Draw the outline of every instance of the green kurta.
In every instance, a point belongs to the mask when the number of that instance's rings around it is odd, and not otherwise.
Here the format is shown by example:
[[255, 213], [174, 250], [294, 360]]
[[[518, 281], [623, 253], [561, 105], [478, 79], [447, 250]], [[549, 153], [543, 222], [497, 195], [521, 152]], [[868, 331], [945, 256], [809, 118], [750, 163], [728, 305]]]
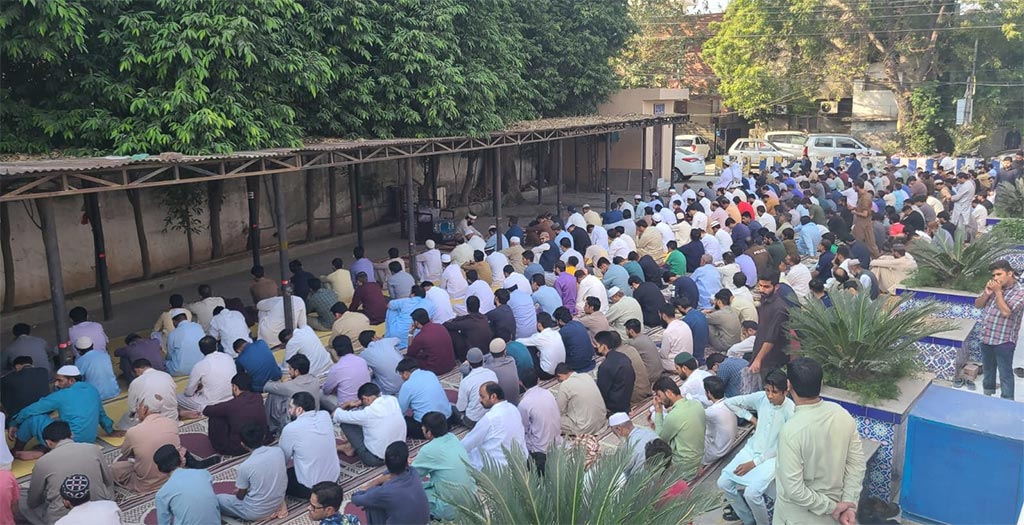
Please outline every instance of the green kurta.
[[686, 258], [684, 254], [677, 249], [675, 250], [671, 250], [666, 258], [665, 263], [674, 274], [681, 276], [686, 275]]
[[836, 403], [821, 401], [814, 404], [796, 406], [794, 415], [785, 423], [779, 435], [776, 474], [777, 495], [773, 523], [790, 525], [831, 523], [831, 515], [838, 502], [858, 503], [865, 473], [865, 461], [856, 422], [848, 412]]
[[456, 517], [453, 509], [441, 500], [440, 495], [464, 489], [470, 492], [475, 491], [476, 487], [467, 465], [469, 457], [461, 442], [454, 434], [448, 433], [425, 444], [417, 454], [412, 464], [420, 475], [429, 478], [424, 484], [431, 509], [431, 515], [442, 520], [452, 520]]
[[669, 443], [673, 451], [673, 464], [682, 468], [686, 479], [691, 480], [697, 476], [704, 453], [706, 426], [705, 412], [699, 401], [682, 398], [676, 401], [667, 413], [656, 413], [654, 418], [655, 430], [659, 437]]

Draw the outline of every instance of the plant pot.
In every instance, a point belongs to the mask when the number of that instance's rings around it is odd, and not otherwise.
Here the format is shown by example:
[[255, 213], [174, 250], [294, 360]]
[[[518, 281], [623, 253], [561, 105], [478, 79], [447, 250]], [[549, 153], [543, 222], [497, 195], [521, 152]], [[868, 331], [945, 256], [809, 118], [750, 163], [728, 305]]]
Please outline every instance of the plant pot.
[[863, 441], [866, 456], [877, 443], [877, 449], [868, 460], [866, 471], [864, 491], [869, 495], [888, 501], [898, 501], [900, 483], [902, 479], [906, 436], [906, 418], [915, 402], [934, 380], [934, 374], [924, 373], [917, 377], [905, 378], [899, 382], [900, 396], [894, 400], [882, 400], [864, 405], [857, 395], [847, 390], [825, 386], [820, 396], [825, 400], [839, 403], [857, 420], [858, 432]]
[[907, 303], [907, 307], [913, 307], [917, 303], [930, 300], [940, 303], [944, 307], [934, 316], [950, 326], [948, 330], [923, 339], [917, 343], [919, 350], [919, 360], [926, 371], [935, 375], [937, 379], [955, 380], [957, 355], [966, 347], [966, 361], [981, 362], [980, 342], [975, 325], [981, 318], [982, 310], [973, 306], [978, 294], [955, 290], [935, 288], [910, 288], [899, 286], [895, 290], [896, 295], [914, 295]]

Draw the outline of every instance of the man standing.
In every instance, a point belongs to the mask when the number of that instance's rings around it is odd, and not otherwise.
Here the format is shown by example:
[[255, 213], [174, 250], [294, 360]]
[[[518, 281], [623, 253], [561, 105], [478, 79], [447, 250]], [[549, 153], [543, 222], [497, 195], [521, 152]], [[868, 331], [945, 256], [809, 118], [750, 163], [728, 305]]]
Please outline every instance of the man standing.
[[681, 467], [685, 479], [691, 480], [697, 476], [704, 453], [706, 422], [704, 409], [698, 401], [684, 398], [675, 382], [668, 376], [658, 379], [653, 388], [655, 396], [653, 421], [655, 430], [659, 437], [671, 445], [673, 453], [672, 463]]
[[419, 474], [415, 467], [409, 466], [409, 454], [408, 445], [403, 441], [397, 441], [388, 445], [385, 454], [385, 464], [389, 475], [380, 477], [364, 490], [353, 492], [351, 500], [353, 504], [363, 508], [366, 513], [369, 525], [399, 524], [416, 525], [426, 525], [430, 520], [430, 505]]
[[241, 428], [241, 445], [249, 455], [236, 469], [235, 494], [218, 494], [217, 498], [220, 512], [224, 515], [250, 521], [257, 521], [271, 517], [284, 504], [287, 485], [286, 464], [283, 452], [278, 446], [264, 446], [266, 436], [263, 427], [249, 423]]
[[865, 180], [857, 180], [854, 184], [857, 196], [857, 202], [856, 206], [853, 210], [854, 220], [852, 234], [856, 239], [864, 243], [870, 252], [872, 258], [878, 258], [879, 252], [874, 237], [874, 233], [872, 223], [872, 194], [866, 185]]
[[256, 425], [264, 435], [268, 429], [262, 395], [252, 391], [252, 377], [244, 372], [239, 372], [231, 380], [232, 398], [224, 402], [207, 405], [202, 412], [208, 419], [209, 439], [214, 450], [219, 454], [237, 456], [244, 455], [247, 451], [242, 444], [241, 430], [247, 425]]
[[1015, 272], [1008, 262], [1004, 259], [992, 263], [989, 268], [993, 278], [987, 283], [983, 293], [975, 300], [975, 306], [983, 309], [980, 332], [984, 374], [983, 387], [985, 395], [995, 394], [997, 372], [1001, 388], [1001, 398], [1014, 400], [1014, 376], [1012, 368], [1013, 357], [1024, 314], [1024, 285], [1018, 284]]
[[526, 391], [521, 398], [518, 407], [523, 423], [527, 451], [539, 472], [543, 473], [547, 455], [551, 445], [558, 441], [560, 433], [560, 416], [558, 404], [553, 394], [547, 389], [538, 386], [538, 376], [533, 368], [528, 368], [521, 375], [521, 380]]
[[789, 364], [787, 375], [795, 406], [794, 414], [779, 432], [776, 474], [777, 495], [773, 521], [786, 524], [817, 524], [830, 517], [843, 525], [856, 524], [856, 512], [865, 473], [865, 461], [856, 422], [848, 412], [836, 403], [823, 401], [820, 397], [823, 375], [821, 365], [809, 358], [798, 358]]
[[324, 411], [316, 410], [315, 398], [307, 392], [298, 392], [293, 395], [289, 404], [288, 412], [291, 422], [282, 429], [279, 445], [284, 453], [286, 460], [293, 459], [293, 467], [287, 469], [287, 494], [302, 499], [308, 498], [312, 487], [321, 481], [337, 482], [340, 472], [340, 465], [337, 457], [334, 427], [329, 414]]
[[754, 343], [754, 348], [750, 368], [750, 373], [760, 373], [763, 379], [772, 370], [782, 366], [789, 360], [786, 352], [788, 340], [789, 303], [778, 293], [779, 283], [779, 275], [776, 270], [765, 275], [759, 276], [757, 283], [761, 296], [761, 304], [758, 310], [759, 326]]
[[479, 470], [488, 462], [485, 458], [497, 465], [503, 466], [508, 464], [506, 453], [520, 455], [525, 458], [527, 454], [524, 429], [521, 417], [516, 407], [507, 401], [503, 389], [496, 382], [487, 382], [479, 386], [478, 393], [481, 405], [488, 411], [462, 440], [462, 444], [468, 452], [470, 465]]
[[68, 476], [79, 474], [85, 475], [90, 481], [90, 498], [95, 501], [112, 500], [114, 496], [113, 481], [109, 468], [103, 457], [101, 447], [92, 443], [72, 442], [72, 428], [65, 421], [53, 421], [43, 429], [40, 442], [49, 448], [50, 452], [38, 460], [33, 467], [31, 479], [26, 498], [22, 500], [20, 506], [22, 515], [35, 525], [52, 524], [66, 514], [69, 510], [64, 506], [60, 493], [60, 486]]
[[628, 412], [635, 382], [636, 375], [629, 358], [618, 350], [622, 343], [621, 338], [616, 331], [603, 331], [596, 334], [597, 353], [605, 357], [597, 372], [597, 384], [608, 411], [613, 412]]
[[382, 395], [378, 386], [370, 381], [359, 387], [358, 399], [341, 404], [334, 412], [333, 419], [340, 427], [346, 438], [347, 442], [339, 446], [338, 450], [347, 456], [357, 456], [366, 466], [375, 467], [384, 465], [384, 457], [387, 446], [393, 442], [405, 440], [406, 426], [397, 400], [394, 396]]
[[270, 435], [278, 435], [286, 424], [290, 421], [288, 414], [288, 406], [290, 400], [296, 392], [307, 392], [315, 399], [315, 408], [319, 409], [318, 400], [320, 396], [320, 386], [317, 377], [309, 374], [309, 359], [304, 355], [298, 354], [287, 360], [289, 380], [268, 382], [264, 386], [264, 392], [267, 396], [265, 402], [265, 408]]
[[[785, 374], [779, 369], [768, 374], [764, 391], [725, 399], [723, 404], [737, 416], [755, 424], [755, 433], [722, 471], [717, 483], [725, 493], [735, 513], [745, 525], [769, 525], [769, 515], [763, 496], [765, 492], [775, 479], [779, 434], [784, 424], [794, 415], [794, 403], [787, 397], [788, 382]], [[741, 496], [739, 489], [742, 485], [744, 490]], [[756, 418], [751, 412], [756, 412]]]
[[468, 467], [470, 461], [469, 456], [457, 437], [450, 432], [446, 418], [438, 412], [430, 412], [423, 417], [423, 432], [429, 442], [423, 445], [412, 463], [418, 474], [424, 478], [423, 486], [428, 498], [432, 520], [453, 522], [457, 516], [456, 511], [444, 501], [444, 496], [457, 494], [462, 489], [471, 493], [477, 489]]

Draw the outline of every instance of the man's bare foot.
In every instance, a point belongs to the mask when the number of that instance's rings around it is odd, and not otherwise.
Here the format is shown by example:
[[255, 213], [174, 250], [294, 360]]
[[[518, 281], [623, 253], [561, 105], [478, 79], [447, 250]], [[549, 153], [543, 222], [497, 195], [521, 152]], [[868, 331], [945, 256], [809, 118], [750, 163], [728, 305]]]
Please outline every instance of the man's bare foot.
[[179, 410], [179, 417], [184, 420], [189, 419], [198, 419], [202, 416], [199, 412], [190, 410]]
[[43, 451], [33, 450], [25, 450], [21, 451], [14, 452], [14, 456], [18, 459], [24, 461], [30, 461], [38, 459], [44, 455]]
[[348, 443], [341, 443], [336, 446], [338, 452], [347, 456], [354, 457], [355, 455], [354, 447]]
[[283, 519], [287, 517], [288, 513], [287, 500], [283, 500], [278, 510], [273, 516], [273, 518], [278, 519]]

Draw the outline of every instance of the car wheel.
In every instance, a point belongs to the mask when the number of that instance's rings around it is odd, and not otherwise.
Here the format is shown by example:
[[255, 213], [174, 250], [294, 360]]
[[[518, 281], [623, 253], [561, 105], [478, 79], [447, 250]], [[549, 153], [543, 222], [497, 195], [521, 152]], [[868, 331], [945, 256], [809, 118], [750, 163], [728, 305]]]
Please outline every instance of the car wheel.
[[684, 180], [682, 173], [677, 167], [673, 167], [671, 173], [673, 182], [680, 182]]

